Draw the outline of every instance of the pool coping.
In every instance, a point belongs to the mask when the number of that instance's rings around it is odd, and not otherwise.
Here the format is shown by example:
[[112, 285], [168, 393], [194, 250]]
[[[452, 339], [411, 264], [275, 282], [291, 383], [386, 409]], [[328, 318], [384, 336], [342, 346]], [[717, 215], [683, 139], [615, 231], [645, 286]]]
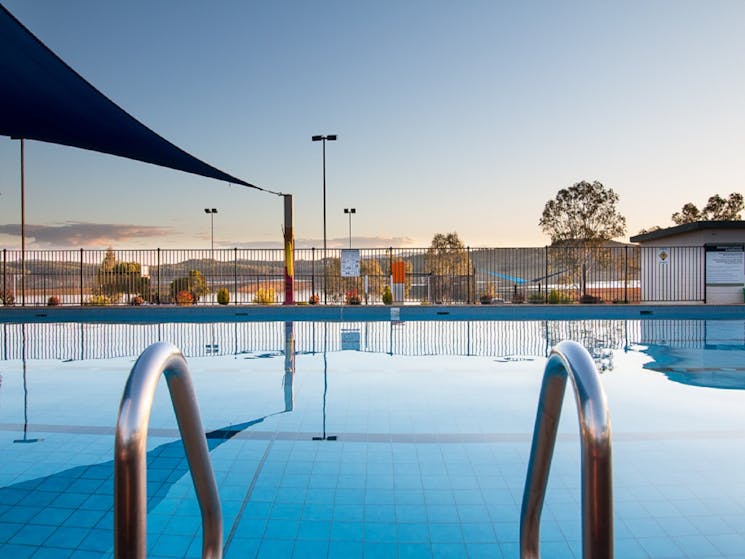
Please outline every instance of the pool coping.
[[0, 307], [0, 323], [45, 323], [68, 322], [98, 323], [231, 322], [272, 321], [331, 321], [338, 322], [451, 320], [458, 321], [519, 320], [652, 319], [678, 319], [745, 320], [745, 305], [659, 304], [589, 305], [502, 304], [492, 305], [403, 305], [399, 306], [361, 305], [310, 306], [305, 305], [253, 305], [197, 306], [185, 307], [176, 305], [101, 307], [48, 307], [44, 306], [24, 307]]

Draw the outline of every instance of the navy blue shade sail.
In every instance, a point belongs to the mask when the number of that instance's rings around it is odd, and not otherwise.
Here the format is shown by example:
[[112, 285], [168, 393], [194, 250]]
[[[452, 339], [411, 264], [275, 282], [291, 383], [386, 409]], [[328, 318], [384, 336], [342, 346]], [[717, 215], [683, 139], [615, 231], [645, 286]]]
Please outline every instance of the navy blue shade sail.
[[0, 134], [18, 139], [29, 139], [75, 147], [123, 157], [257, 189], [263, 189], [224, 172], [196, 158], [165, 139], [134, 118], [95, 88], [47, 47], [16, 19], [4, 6], [0, 5]]

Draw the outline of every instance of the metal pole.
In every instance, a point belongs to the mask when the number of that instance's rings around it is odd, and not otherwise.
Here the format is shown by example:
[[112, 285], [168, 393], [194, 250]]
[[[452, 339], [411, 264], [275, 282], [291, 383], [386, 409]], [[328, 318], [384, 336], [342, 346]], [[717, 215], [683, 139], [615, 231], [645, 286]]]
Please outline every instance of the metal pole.
[[326, 144], [326, 137], [322, 138], [323, 150], [323, 250], [324, 286], [324, 304], [327, 304], [327, 267], [326, 263], [327, 251], [326, 213], [326, 152], [325, 148]]
[[202, 521], [202, 558], [219, 559], [223, 557], [223, 522], [221, 505], [198, 406], [186, 360], [176, 347], [160, 342], [150, 346], [140, 356], [130, 372], [120, 404], [116, 429], [114, 471], [114, 557], [119, 558], [145, 558], [147, 554], [147, 463], [146, 449], [149, 422], [156, 389], [161, 376], [165, 376], [199, 505]]
[[80, 306], [83, 306], [84, 302], [84, 293], [83, 295], [84, 287], [84, 275], [83, 271], [84, 263], [84, 250], [82, 247], [80, 250], [80, 269], [79, 273], [80, 289]]
[[333, 141], [337, 140], [337, 135], [316, 135], [312, 136], [312, 141], [322, 141], [323, 147], [322, 155], [323, 171], [323, 242], [324, 286], [324, 304], [327, 303], [327, 238], [326, 215], [326, 140]]
[[315, 247], [311, 247], [311, 296], [315, 294], [315, 257]]
[[295, 303], [294, 296], [294, 244], [293, 221], [293, 196], [285, 193], [284, 198], [284, 278], [285, 288], [284, 305], [290, 305]]
[[624, 302], [628, 304], [628, 246], [625, 246], [624, 257]]
[[348, 215], [349, 215], [349, 247], [351, 250], [352, 246], [352, 212], [350, 211]]
[[584, 347], [572, 341], [562, 341], [552, 350], [544, 370], [522, 503], [520, 525], [520, 557], [524, 559], [540, 559], [540, 520], [556, 438], [567, 379], [571, 379], [576, 399], [581, 439], [581, 494], [583, 559], [614, 559], [612, 475], [612, 446], [611, 427], [606, 395], [592, 358]]
[[21, 284], [22, 306], [25, 306], [26, 300], [25, 283], [25, 158], [24, 139], [21, 137], [20, 142], [21, 183]]
[[158, 305], [162, 304], [161, 303], [161, 249], [157, 247], [157, 281], [156, 300]]
[[467, 280], [467, 304], [471, 304], [471, 277], [470, 273], [471, 269], [471, 265], [470, 246], [466, 247], [467, 255], [467, 275], [468, 273]]

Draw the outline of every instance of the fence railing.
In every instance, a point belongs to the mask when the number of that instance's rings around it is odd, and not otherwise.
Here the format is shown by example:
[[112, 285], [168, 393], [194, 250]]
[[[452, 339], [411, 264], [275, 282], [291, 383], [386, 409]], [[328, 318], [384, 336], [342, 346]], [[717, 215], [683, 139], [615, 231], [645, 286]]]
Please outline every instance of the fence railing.
[[[393, 292], [397, 303], [463, 303], [511, 302], [516, 303], [637, 302], [648, 300], [703, 301], [703, 247], [674, 247], [669, 249], [671, 261], [680, 263], [677, 282], [670, 266], [659, 272], [645, 249], [637, 246], [551, 247], [527, 248], [471, 248], [441, 251], [424, 248], [360, 249], [359, 277], [341, 276], [341, 250], [305, 249], [295, 249], [294, 283], [295, 301], [308, 302], [314, 294], [321, 303], [342, 304], [358, 299], [363, 304], [381, 304], [386, 286], [392, 287], [392, 269], [404, 269], [403, 280]], [[21, 305], [198, 304], [264, 304], [285, 302], [284, 253], [282, 249], [233, 249], [53, 250], [2, 250], [0, 269], [0, 303]]]

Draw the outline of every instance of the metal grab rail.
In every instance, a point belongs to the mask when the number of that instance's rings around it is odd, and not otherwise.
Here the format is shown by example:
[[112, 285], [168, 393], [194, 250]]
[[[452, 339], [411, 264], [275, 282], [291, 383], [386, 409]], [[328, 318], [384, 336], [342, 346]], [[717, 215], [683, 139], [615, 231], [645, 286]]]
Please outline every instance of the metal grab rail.
[[161, 373], [165, 375], [201, 511], [203, 527], [202, 558], [221, 559], [223, 526], [221, 507], [199, 411], [185, 358], [175, 346], [160, 342], [148, 347], [139, 357], [131, 370], [121, 401], [116, 431], [115, 456], [115, 484], [114, 499], [115, 511], [114, 548], [116, 558], [145, 558], [147, 551], [147, 473], [146, 445], [149, 419], [155, 392]]
[[567, 376], [572, 379], [579, 418], [582, 450], [582, 528], [583, 558], [588, 559], [612, 559], [614, 550], [613, 538], [611, 428], [606, 396], [593, 360], [585, 348], [574, 341], [563, 341], [552, 350], [545, 368], [535, 424], [530, 458], [523, 497], [520, 528], [520, 546], [522, 559], [536, 559], [540, 557], [540, 519], [556, 437]]

